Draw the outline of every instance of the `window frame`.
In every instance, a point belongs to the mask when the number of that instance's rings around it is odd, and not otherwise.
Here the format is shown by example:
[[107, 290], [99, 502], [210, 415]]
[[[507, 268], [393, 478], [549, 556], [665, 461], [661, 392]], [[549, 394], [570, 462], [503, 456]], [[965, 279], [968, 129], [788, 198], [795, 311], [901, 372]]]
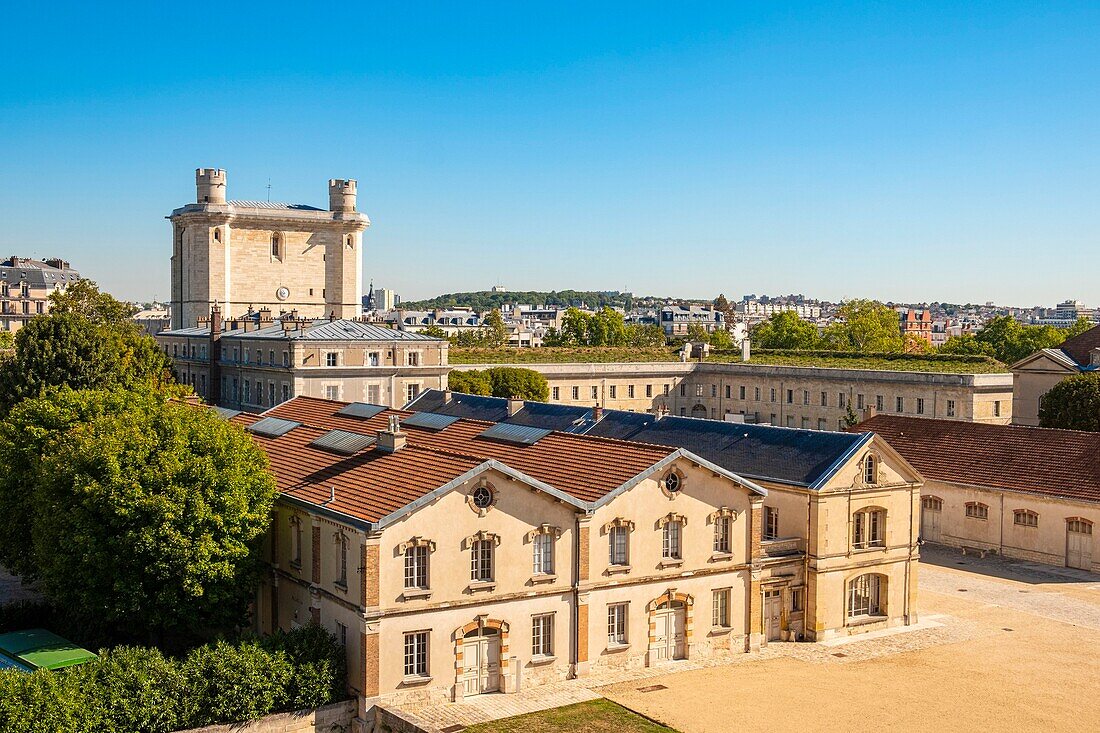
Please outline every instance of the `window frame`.
[[608, 611], [607, 640], [608, 647], [624, 647], [629, 645], [628, 626], [629, 602], [624, 602], [608, 604]]
[[544, 613], [532, 616], [532, 657], [537, 659], [554, 658], [554, 613]]
[[718, 629], [727, 629], [731, 628], [731, 624], [730, 607], [731, 603], [732, 589], [728, 587], [712, 590], [712, 627]]
[[470, 576], [471, 582], [486, 583], [494, 583], [494, 554], [495, 544], [492, 538], [479, 538], [470, 543], [470, 551], [471, 571]]
[[419, 679], [430, 678], [430, 656], [429, 652], [430, 644], [430, 631], [422, 631], [404, 632], [404, 662], [403, 666], [404, 678], [409, 679]]

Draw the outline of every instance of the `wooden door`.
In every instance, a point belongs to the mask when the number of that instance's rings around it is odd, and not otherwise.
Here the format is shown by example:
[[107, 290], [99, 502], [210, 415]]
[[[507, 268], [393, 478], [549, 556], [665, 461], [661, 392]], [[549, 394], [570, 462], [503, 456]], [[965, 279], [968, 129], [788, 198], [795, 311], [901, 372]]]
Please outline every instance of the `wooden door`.
[[765, 632], [767, 641], [778, 641], [781, 637], [781, 613], [782, 609], [781, 596], [781, 591], [777, 590], [765, 591], [765, 602], [764, 607], [765, 619]]
[[474, 636], [465, 638], [463, 646], [463, 687], [464, 695], [475, 695], [499, 690], [500, 664], [500, 647], [499, 636]]
[[655, 619], [655, 637], [653, 653], [654, 659], [657, 663], [669, 660], [669, 640], [673, 636], [672, 627], [672, 613], [671, 609], [661, 609], [656, 612]]
[[672, 638], [670, 646], [671, 659], [684, 659], [686, 656], [685, 651], [686, 631], [686, 616], [685, 609], [682, 605], [681, 607], [672, 609]]
[[686, 621], [685, 608], [681, 603], [671, 608], [660, 608], [655, 615], [655, 639], [653, 649], [653, 659], [657, 663], [686, 658]]
[[927, 503], [922, 507], [921, 524], [921, 536], [923, 540], [936, 543], [940, 542], [941, 538], [940, 522], [941, 518], [941, 512], [939, 505], [931, 506]]
[[1086, 570], [1092, 570], [1092, 525], [1085, 521], [1072, 519], [1067, 521], [1067, 540], [1066, 563], [1068, 567]]

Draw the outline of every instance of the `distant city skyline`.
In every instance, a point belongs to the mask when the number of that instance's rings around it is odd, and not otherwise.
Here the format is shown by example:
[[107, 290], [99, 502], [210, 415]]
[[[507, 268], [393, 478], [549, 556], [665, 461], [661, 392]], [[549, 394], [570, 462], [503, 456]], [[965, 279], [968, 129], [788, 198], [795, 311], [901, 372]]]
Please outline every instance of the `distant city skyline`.
[[0, 254], [62, 258], [119, 297], [142, 301], [169, 298], [170, 211], [194, 199], [194, 168], [214, 166], [228, 170], [229, 198], [325, 204], [328, 178], [358, 178], [360, 207], [374, 222], [364, 236], [364, 279], [410, 300], [504, 284], [514, 290], [619, 290], [686, 298], [801, 292], [834, 302], [846, 298], [1050, 307], [1070, 297], [1098, 306], [1094, 274], [1100, 270], [1100, 132], [1100, 7], [1008, 2], [985, 6], [719, 4], [707, 7], [632, 4], [345, 7], [340, 15], [293, 12], [298, 6], [226, 7], [216, 17], [141, 4], [57, 4], [49, 17], [29, 5], [12, 7], [1, 35], [6, 72], [0, 91]]

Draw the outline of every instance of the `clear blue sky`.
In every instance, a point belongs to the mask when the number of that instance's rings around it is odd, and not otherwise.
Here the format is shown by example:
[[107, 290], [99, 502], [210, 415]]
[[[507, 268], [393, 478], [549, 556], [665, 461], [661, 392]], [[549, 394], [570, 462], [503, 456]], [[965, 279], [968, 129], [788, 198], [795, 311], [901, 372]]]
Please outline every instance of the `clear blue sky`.
[[1002, 1], [978, 3], [447, 3], [237, 4], [97, 3], [8, 6], [0, 36], [0, 254], [62, 255], [119, 297], [142, 299], [169, 295], [170, 210], [194, 199], [193, 170], [203, 165], [227, 168], [230, 198], [271, 198], [325, 206], [328, 177], [358, 178], [360, 206], [374, 221], [366, 237], [364, 273], [409, 299], [503, 283], [514, 289], [620, 289], [682, 297], [799, 292], [822, 297], [1050, 304], [1070, 296], [1100, 306], [1100, 4]]

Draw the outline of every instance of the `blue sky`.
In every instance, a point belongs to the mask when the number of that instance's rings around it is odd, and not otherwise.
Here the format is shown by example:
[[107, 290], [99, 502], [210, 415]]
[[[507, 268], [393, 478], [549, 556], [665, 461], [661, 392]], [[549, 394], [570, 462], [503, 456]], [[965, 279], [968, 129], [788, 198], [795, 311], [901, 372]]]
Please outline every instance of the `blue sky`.
[[148, 299], [169, 294], [170, 210], [194, 199], [193, 170], [201, 165], [227, 168], [230, 198], [271, 198], [324, 206], [328, 177], [358, 178], [360, 207], [374, 222], [365, 239], [365, 276], [412, 298], [503, 283], [514, 289], [618, 289], [683, 297], [800, 292], [819, 297], [1051, 304], [1069, 296], [1100, 306], [1100, 3], [978, 3], [381, 3], [224, 5], [124, 3], [8, 7], [0, 35], [0, 254], [62, 255], [121, 298]]

